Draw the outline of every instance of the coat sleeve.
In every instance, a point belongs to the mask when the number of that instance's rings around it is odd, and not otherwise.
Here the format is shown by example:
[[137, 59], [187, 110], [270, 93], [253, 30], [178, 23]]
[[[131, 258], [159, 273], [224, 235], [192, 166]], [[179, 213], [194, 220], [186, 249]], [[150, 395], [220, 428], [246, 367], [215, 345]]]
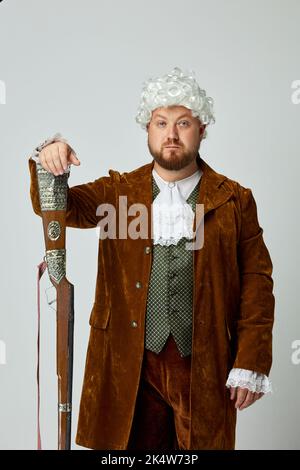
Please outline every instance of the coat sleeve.
[[273, 326], [275, 301], [273, 293], [273, 282], [272, 275], [273, 267], [269, 252], [263, 240], [263, 230], [259, 224], [256, 204], [251, 189], [238, 186], [241, 211], [241, 223], [238, 244], [238, 257], [241, 287], [238, 315], [236, 322], [237, 353], [233, 367], [257, 371], [268, 376], [272, 362], [272, 330]]
[[[67, 208], [66, 215], [66, 224], [68, 227], [79, 228], [93, 228], [97, 226], [99, 219], [96, 214], [97, 208], [100, 204], [106, 202], [106, 194], [108, 186], [111, 184], [111, 176], [105, 176], [97, 179], [92, 182], [71, 187], [68, 186]], [[38, 188], [38, 183], [36, 173], [36, 162], [31, 158], [29, 158], [30, 184], [30, 194], [32, 206], [34, 211], [37, 215], [41, 216]]]

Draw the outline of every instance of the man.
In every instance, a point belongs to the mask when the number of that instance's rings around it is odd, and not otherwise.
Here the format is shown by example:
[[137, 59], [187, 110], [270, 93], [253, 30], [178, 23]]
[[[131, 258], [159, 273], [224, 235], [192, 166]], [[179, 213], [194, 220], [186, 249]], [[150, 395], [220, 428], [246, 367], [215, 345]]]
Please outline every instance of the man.
[[[95, 449], [134, 449], [157, 450], [184, 449], [235, 449], [236, 412], [252, 404], [272, 388], [268, 378], [272, 360], [272, 330], [274, 318], [272, 263], [263, 239], [263, 231], [258, 222], [256, 205], [251, 190], [215, 171], [200, 156], [198, 151], [209, 123], [214, 122], [213, 101], [198, 85], [193, 75], [186, 75], [177, 67], [168, 74], [145, 83], [136, 121], [148, 131], [148, 147], [154, 161], [130, 172], [109, 171], [109, 175], [68, 189], [67, 226], [92, 229], [105, 219], [99, 217], [111, 206], [116, 209], [105, 223], [116, 222], [108, 237], [103, 236], [104, 224], [100, 229], [97, 279], [94, 305], [90, 317], [91, 327], [76, 441], [80, 445]], [[29, 160], [31, 175], [31, 195], [34, 212], [40, 215], [34, 159], [39, 161], [46, 170], [57, 175], [80, 163], [74, 151], [59, 134], [36, 149], [35, 155]], [[145, 207], [147, 213], [140, 217], [140, 236], [132, 236], [137, 207], [140, 216]], [[188, 242], [197, 240], [197, 227], [204, 230], [203, 241], [188, 248]], [[119, 228], [126, 215], [127, 219], [126, 233]], [[197, 217], [199, 207], [204, 209], [199, 225]]]

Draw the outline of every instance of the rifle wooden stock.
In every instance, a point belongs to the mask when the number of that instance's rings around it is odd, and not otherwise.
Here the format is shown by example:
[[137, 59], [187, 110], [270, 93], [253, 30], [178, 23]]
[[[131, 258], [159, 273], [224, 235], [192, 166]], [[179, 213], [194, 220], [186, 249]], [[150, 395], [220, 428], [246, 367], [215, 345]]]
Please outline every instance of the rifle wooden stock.
[[71, 446], [72, 388], [73, 362], [74, 304], [74, 286], [66, 278], [66, 260], [65, 237], [66, 230], [67, 182], [70, 173], [64, 173], [63, 175], [55, 176], [43, 169], [37, 162], [36, 166], [45, 243], [47, 268], [52, 283], [56, 290], [56, 331], [57, 355], [56, 359], [58, 383], [58, 450], [68, 450]]
[[58, 450], [70, 449], [71, 445], [71, 423], [72, 401], [73, 350], [74, 307], [74, 286], [65, 279], [64, 277], [57, 287], [57, 366], [58, 388]]

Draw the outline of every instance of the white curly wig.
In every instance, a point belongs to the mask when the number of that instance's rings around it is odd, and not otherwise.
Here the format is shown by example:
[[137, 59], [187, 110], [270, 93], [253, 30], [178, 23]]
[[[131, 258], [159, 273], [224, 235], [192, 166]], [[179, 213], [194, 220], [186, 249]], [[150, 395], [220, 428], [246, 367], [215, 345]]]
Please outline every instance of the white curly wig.
[[[194, 71], [190, 69], [189, 74], [185, 75], [179, 67], [175, 67], [170, 73], [161, 77], [155, 79], [151, 78], [144, 82], [139, 108], [135, 119], [144, 130], [149, 122], [150, 122], [153, 110], [160, 107], [166, 107], [174, 105], [184, 106], [192, 111], [192, 116], [198, 117], [202, 124], [208, 124], [216, 122], [213, 113], [213, 99], [206, 96], [206, 91], [200, 88], [195, 79]], [[206, 129], [202, 138], [205, 138], [207, 134]]]

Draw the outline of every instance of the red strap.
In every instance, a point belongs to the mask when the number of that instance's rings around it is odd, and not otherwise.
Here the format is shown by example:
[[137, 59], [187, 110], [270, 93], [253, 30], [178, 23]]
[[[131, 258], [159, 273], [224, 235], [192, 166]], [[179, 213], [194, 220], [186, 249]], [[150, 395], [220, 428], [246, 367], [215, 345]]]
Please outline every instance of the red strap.
[[47, 265], [46, 261], [44, 259], [39, 265], [37, 265], [38, 269], [37, 280], [37, 300], [38, 320], [38, 324], [37, 347], [37, 392], [38, 396], [37, 413], [37, 449], [40, 450], [42, 449], [41, 441], [40, 422], [40, 386], [39, 373], [40, 351], [40, 280], [46, 269]]

